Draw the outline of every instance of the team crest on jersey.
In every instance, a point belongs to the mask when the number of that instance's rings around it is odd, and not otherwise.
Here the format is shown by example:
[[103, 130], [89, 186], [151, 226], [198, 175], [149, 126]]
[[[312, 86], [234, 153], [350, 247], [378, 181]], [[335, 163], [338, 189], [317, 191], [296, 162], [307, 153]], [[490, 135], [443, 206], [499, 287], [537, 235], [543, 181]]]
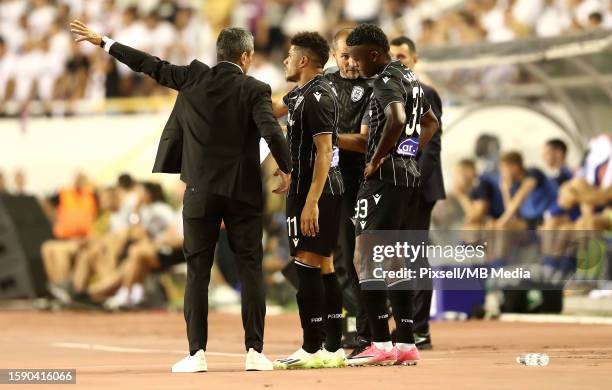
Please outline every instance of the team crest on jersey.
[[363, 87], [359, 86], [354, 86], [354, 87], [351, 94], [351, 99], [353, 102], [357, 102], [358, 101], [363, 97], [364, 93], [365, 92]]

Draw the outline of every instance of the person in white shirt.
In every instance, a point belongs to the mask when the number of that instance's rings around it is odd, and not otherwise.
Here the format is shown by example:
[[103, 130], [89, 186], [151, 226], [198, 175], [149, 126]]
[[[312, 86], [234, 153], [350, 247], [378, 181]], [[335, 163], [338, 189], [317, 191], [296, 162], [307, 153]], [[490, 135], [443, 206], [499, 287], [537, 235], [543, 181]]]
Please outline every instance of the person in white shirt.
[[52, 6], [48, 0], [32, 0], [33, 8], [28, 13], [28, 28], [29, 30], [35, 38], [41, 38], [48, 33], [51, 26], [56, 16], [56, 8]]
[[545, 0], [542, 12], [535, 22], [534, 30], [536, 35], [540, 37], [550, 37], [559, 35], [570, 28], [571, 24], [571, 18], [565, 7], [560, 4], [559, 0]]

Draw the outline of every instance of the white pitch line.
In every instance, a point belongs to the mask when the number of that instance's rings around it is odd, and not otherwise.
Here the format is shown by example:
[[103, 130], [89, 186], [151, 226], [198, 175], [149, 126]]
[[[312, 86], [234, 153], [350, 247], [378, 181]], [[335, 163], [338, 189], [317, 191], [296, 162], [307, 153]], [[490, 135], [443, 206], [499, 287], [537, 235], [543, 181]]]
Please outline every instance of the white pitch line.
[[498, 320], [505, 322], [518, 322], [541, 323], [579, 324], [592, 325], [612, 325], [612, 317], [583, 316], [565, 315], [530, 314], [527, 314], [505, 313], [500, 316]]
[[[92, 350], [97, 351], [131, 353], [162, 353], [181, 354], [185, 354], [185, 351], [173, 350], [151, 349], [128, 347], [113, 346], [96, 344], [80, 343], [60, 342], [60, 343], [51, 343], [52, 347], [75, 349]], [[208, 356], [237, 357], [244, 358], [245, 354], [232, 353], [214, 352], [205, 351]]]

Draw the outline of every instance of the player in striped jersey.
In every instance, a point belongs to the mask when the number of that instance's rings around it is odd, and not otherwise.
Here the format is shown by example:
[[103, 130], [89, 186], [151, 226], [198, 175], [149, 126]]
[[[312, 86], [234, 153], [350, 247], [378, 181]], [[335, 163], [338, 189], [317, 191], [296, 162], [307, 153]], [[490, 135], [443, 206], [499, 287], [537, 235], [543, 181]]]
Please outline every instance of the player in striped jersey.
[[[276, 106], [274, 110], [277, 115], [288, 114], [287, 135], [292, 156], [292, 182], [288, 193], [286, 206], [287, 224], [291, 254], [294, 258], [299, 283], [297, 299], [303, 334], [302, 348], [286, 358], [276, 360], [274, 364], [277, 369], [340, 367], [345, 366], [345, 354], [341, 346], [342, 324], [342, 293], [333, 267], [332, 254], [337, 242], [340, 214], [340, 204], [344, 186], [338, 166], [339, 152], [337, 141], [340, 110], [334, 85], [322, 76], [323, 68], [329, 57], [329, 45], [317, 32], [306, 32], [295, 35], [292, 39], [288, 57], [284, 60], [287, 81], [296, 82], [297, 86], [283, 98], [284, 108]], [[325, 326], [325, 347], [321, 350], [321, 337]]]
[[[372, 345], [361, 353], [351, 357], [348, 361], [348, 365], [391, 364], [414, 364], [420, 356], [414, 342], [412, 321], [414, 292], [406, 286], [407, 281], [397, 281], [389, 292], [385, 280], [372, 280], [372, 276], [361, 272], [360, 246], [361, 234], [364, 230], [409, 230], [415, 228], [415, 215], [418, 205], [420, 174], [416, 158], [417, 153], [429, 140], [438, 128], [438, 122], [423, 94], [423, 90], [414, 73], [397, 61], [392, 61], [389, 54], [389, 43], [383, 31], [375, 25], [363, 24], [354, 29], [347, 38], [351, 60], [356, 64], [362, 77], [377, 76], [373, 84], [374, 90], [370, 105], [370, 119], [367, 139], [361, 134], [343, 134], [340, 140], [342, 148], [366, 151], [365, 181], [359, 190], [355, 217], [356, 221], [356, 240], [355, 263], [360, 280], [372, 333]], [[387, 296], [391, 303], [397, 331], [396, 346], [392, 345], [388, 322]]]

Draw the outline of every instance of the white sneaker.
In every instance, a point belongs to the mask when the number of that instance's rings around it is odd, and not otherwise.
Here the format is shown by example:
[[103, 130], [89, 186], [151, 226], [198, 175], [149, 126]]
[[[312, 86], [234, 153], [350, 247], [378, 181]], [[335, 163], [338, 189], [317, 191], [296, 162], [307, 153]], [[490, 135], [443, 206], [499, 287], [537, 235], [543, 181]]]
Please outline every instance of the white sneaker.
[[173, 373], [184, 373], [207, 372], [207, 364], [204, 351], [201, 349], [196, 352], [196, 354], [187, 356], [173, 365], [172, 370]]
[[269, 371], [273, 370], [273, 365], [271, 361], [262, 353], [258, 352], [252, 348], [250, 348], [246, 356], [245, 369], [247, 371]]

